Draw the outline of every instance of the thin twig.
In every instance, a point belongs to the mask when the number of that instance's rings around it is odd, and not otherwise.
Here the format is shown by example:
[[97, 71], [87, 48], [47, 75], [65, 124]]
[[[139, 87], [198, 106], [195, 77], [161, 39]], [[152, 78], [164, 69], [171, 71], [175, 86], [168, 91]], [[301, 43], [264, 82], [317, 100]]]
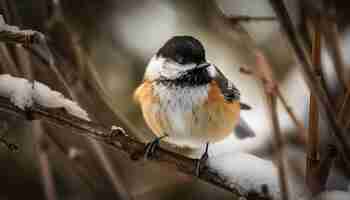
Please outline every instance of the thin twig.
[[13, 60], [12, 60], [9, 52], [8, 49], [5, 44], [1, 44], [0, 42], [0, 59], [1, 61], [0, 66], [1, 72], [6, 72], [16, 76], [19, 76], [19, 72]]
[[338, 112], [337, 115], [337, 119], [340, 123], [344, 120], [343, 119], [350, 94], [350, 82], [346, 80], [346, 72], [345, 74], [346, 65], [344, 59], [344, 55], [341, 48], [341, 44], [340, 37], [337, 25], [335, 21], [329, 17], [330, 18], [323, 17], [322, 30], [325, 36], [327, 44], [329, 48], [332, 57], [334, 61], [334, 66], [338, 79], [340, 82], [342, 90], [343, 91], [338, 99], [337, 104], [337, 108]]
[[36, 148], [38, 156], [39, 164], [43, 186], [45, 194], [47, 200], [55, 200], [57, 199], [56, 190], [54, 184], [53, 176], [52, 175], [50, 163], [48, 158], [48, 154], [47, 152], [49, 148], [49, 146], [47, 142], [44, 138], [43, 132], [40, 121], [33, 121], [33, 134], [35, 134]]
[[282, 197], [283, 200], [289, 200], [288, 184], [285, 165], [283, 156], [284, 148], [284, 143], [281, 132], [280, 127], [277, 111], [276, 97], [281, 98], [282, 102], [286, 109], [288, 113], [296, 124], [297, 127], [300, 128], [301, 133], [306, 134], [304, 126], [297, 119], [287, 104], [280, 91], [277, 83], [274, 78], [272, 70], [270, 65], [267, 61], [263, 53], [256, 49], [256, 71], [251, 71], [247, 69], [241, 68], [240, 71], [244, 73], [253, 75], [259, 80], [263, 83], [265, 93], [267, 100], [268, 105], [270, 112], [270, 117], [273, 129], [275, 141], [275, 151], [277, 156], [279, 177], [279, 182], [281, 187]]
[[324, 16], [323, 25], [323, 33], [324, 33], [327, 40], [326, 39], [332, 57], [334, 61], [334, 65], [337, 76], [340, 81], [343, 91], [345, 91], [346, 92], [342, 93], [338, 101], [337, 102], [338, 113], [337, 118], [339, 122], [342, 122], [345, 113], [346, 107], [347, 104], [349, 99], [350, 93], [350, 82], [346, 80], [346, 75], [345, 71], [346, 65], [344, 59], [344, 55], [341, 48], [341, 43], [338, 28], [336, 22], [335, 22], [331, 19], [325, 18]]
[[346, 68], [341, 48], [341, 43], [337, 25], [333, 20], [325, 17], [323, 17], [322, 20], [322, 31], [325, 37], [325, 40], [327, 45], [330, 52], [330, 54], [334, 62], [334, 66], [337, 77], [340, 82], [343, 95], [345, 92], [343, 91], [349, 91], [349, 87], [347, 85], [345, 69]]
[[117, 192], [118, 197], [124, 200], [130, 200], [134, 198], [132, 196], [126, 187], [123, 184], [120, 178], [119, 174], [117, 174], [110, 160], [110, 159], [100, 143], [97, 141], [91, 138], [89, 138], [89, 142], [91, 146], [94, 150], [101, 165], [108, 176], [107, 176], [109, 180], [112, 184], [113, 188]]
[[276, 17], [266, 16], [253, 16], [237, 15], [231, 15], [226, 17], [233, 23], [244, 22], [254, 22], [271, 21], [275, 21], [276, 19]]
[[[282, 105], [287, 112], [290, 118], [298, 129], [301, 135], [301, 138], [304, 138], [306, 136], [307, 132], [302, 122], [297, 118], [292, 109], [291, 106], [289, 106], [285, 98], [281, 92], [278, 85], [275, 82], [277, 81], [269, 79], [271, 80], [269, 80], [262, 75], [258, 73], [245, 68], [240, 68], [240, 72], [248, 75], [252, 75], [256, 77], [257, 79], [262, 81], [264, 84], [273, 85], [276, 95], [279, 99], [281, 101]], [[305, 139], [300, 139], [304, 142], [305, 142]]]
[[[323, 184], [319, 180], [320, 176], [319, 165], [320, 167], [319, 148], [319, 111], [316, 99], [312, 91], [310, 95], [309, 116], [309, 125], [307, 149], [306, 166], [306, 183], [313, 195], [314, 195], [320, 192]], [[312, 48], [312, 59], [316, 75], [321, 73], [318, 70], [322, 69], [321, 68], [321, 38], [320, 21], [319, 17], [315, 20], [314, 26], [314, 30]]]
[[[340, 104], [340, 107], [338, 112], [337, 119], [339, 122], [340, 123], [344, 122], [343, 121], [343, 120], [345, 113], [346, 109], [346, 105], [348, 104], [350, 97], [350, 90], [347, 90], [345, 94], [343, 99], [339, 99], [342, 100]], [[350, 83], [350, 82], [348, 83], [349, 85]]]
[[284, 149], [284, 143], [281, 132], [280, 127], [277, 111], [276, 96], [271, 92], [265, 89], [265, 91], [270, 111], [271, 121], [273, 128], [274, 132], [273, 130], [275, 141], [275, 150], [277, 154], [278, 168], [279, 178], [279, 182], [281, 189], [282, 200], [288, 200], [289, 198], [288, 185], [285, 163], [283, 155]]
[[[323, 41], [321, 37], [322, 33], [321, 32], [321, 15], [318, 15], [310, 17], [309, 21], [310, 27], [313, 27], [313, 30], [309, 31], [314, 34], [314, 37], [311, 45], [314, 50], [311, 49], [312, 56], [312, 60], [313, 62], [317, 61], [314, 64], [314, 70], [316, 77], [318, 80], [321, 86], [325, 92], [330, 102], [333, 103], [332, 95], [330, 93], [327, 82], [325, 77], [325, 73], [322, 67], [321, 59], [322, 53], [321, 55], [322, 41]], [[316, 50], [318, 51], [313, 51]]]
[[11, 26], [4, 23], [1, 14], [0, 16], [0, 41], [4, 42], [13, 43], [17, 43], [21, 44], [25, 46], [28, 46], [35, 43], [39, 43], [44, 37], [45, 36], [41, 33], [37, 31], [29, 30], [20, 30], [15, 26]]
[[292, 46], [304, 72], [307, 84], [314, 93], [317, 98], [318, 103], [325, 111], [325, 116], [339, 145], [339, 150], [342, 154], [347, 168], [350, 169], [350, 154], [346, 152], [350, 152], [350, 145], [347, 139], [345, 129], [342, 129], [340, 125], [336, 119], [336, 113], [334, 107], [330, 103], [324, 90], [317, 83], [317, 79], [312, 69], [312, 65], [309, 56], [305, 50], [304, 46], [301, 41], [298, 33], [295, 29], [283, 1], [277, 0], [270, 0], [270, 2], [277, 15], [283, 29], [289, 41]]
[[[94, 140], [89, 140], [90, 143], [95, 150], [97, 154], [98, 159], [99, 159], [110, 180], [115, 190], [118, 191], [121, 196], [122, 199], [133, 199], [133, 198], [129, 191], [123, 184], [121, 180], [120, 175], [116, 173], [116, 172], [113, 168], [113, 166], [109, 158], [106, 154], [100, 143]], [[89, 68], [91, 67], [88, 59], [85, 60], [87, 60], [86, 67]], [[89, 80], [91, 80], [95, 82], [98, 82], [93, 78]]]
[[293, 122], [295, 124], [299, 131], [299, 138], [302, 143], [304, 143], [306, 142], [305, 139], [307, 131], [305, 128], [305, 127], [301, 121], [297, 118], [292, 109], [291, 106], [289, 106], [285, 98], [282, 94], [279, 87], [276, 87], [276, 94], [280, 101], [281, 101], [282, 105], [285, 109]]
[[82, 162], [78, 158], [77, 156], [73, 157], [70, 154], [70, 149], [73, 147], [69, 147], [69, 149], [64, 145], [60, 142], [56, 135], [54, 133], [53, 135], [51, 131], [45, 131], [46, 134], [47, 132], [48, 138], [47, 136], [48, 141], [52, 147], [54, 147], [65, 156], [62, 156], [62, 157], [64, 165], [63, 166], [77, 175], [86, 186], [92, 191], [94, 191], [96, 187], [96, 182], [92, 179], [90, 174], [84, 171], [85, 169]]

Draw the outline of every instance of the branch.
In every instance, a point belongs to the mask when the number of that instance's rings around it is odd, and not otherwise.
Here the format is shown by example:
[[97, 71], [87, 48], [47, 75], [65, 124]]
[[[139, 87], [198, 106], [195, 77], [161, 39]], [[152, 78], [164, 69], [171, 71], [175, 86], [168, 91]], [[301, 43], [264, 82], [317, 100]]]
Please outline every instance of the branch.
[[274, 78], [272, 74], [272, 69], [270, 65], [267, 61], [263, 53], [256, 49], [256, 65], [258, 66], [257, 70], [254, 71], [249, 69], [244, 68], [240, 68], [240, 72], [247, 75], [251, 75], [255, 77], [255, 78], [263, 83], [265, 90], [270, 92], [274, 92], [274, 95], [279, 99], [290, 118], [298, 129], [299, 131], [299, 138], [301, 142], [305, 143], [305, 137], [307, 134], [307, 132], [301, 120], [299, 120], [292, 110], [291, 106], [287, 103], [286, 99], [281, 92], [279, 86]]
[[46, 199], [51, 200], [57, 200], [56, 188], [55, 187], [54, 183], [54, 179], [48, 155], [49, 146], [47, 142], [44, 138], [43, 132], [42, 125], [40, 121], [35, 121], [33, 124], [33, 131], [36, 143], [36, 149], [39, 165], [40, 172]]
[[[310, 99], [309, 112], [309, 119], [308, 138], [307, 145], [306, 168], [306, 175], [305, 180], [312, 194], [318, 194], [322, 189], [324, 184], [320, 180], [321, 175], [319, 170], [320, 162], [319, 148], [320, 144], [319, 133], [319, 110], [316, 99], [312, 92], [311, 93], [309, 99]], [[312, 60], [314, 67], [315, 72], [318, 76], [320, 84], [321, 82], [321, 69], [322, 71], [321, 64], [321, 40], [320, 17], [317, 17], [314, 21], [314, 31], [312, 45]]]
[[[0, 96], [0, 111], [15, 115], [24, 119], [40, 119], [59, 127], [64, 127], [69, 128], [75, 132], [85, 136], [93, 138], [114, 149], [129, 154], [132, 160], [137, 160], [142, 157], [146, 145], [130, 137], [121, 130], [113, 131], [110, 129], [96, 123], [84, 120], [69, 114], [62, 109], [55, 109], [45, 108], [39, 105], [34, 105], [27, 111], [22, 110], [13, 105], [9, 99]], [[161, 148], [159, 148], [153, 161], [154, 161], [173, 166], [179, 171], [185, 174], [192, 176], [194, 176], [196, 160], [192, 159], [186, 157]], [[230, 192], [239, 197], [244, 197], [248, 199], [267, 199], [264, 197], [258, 198], [254, 197], [250, 197], [247, 191], [242, 191], [242, 188], [237, 188], [237, 185], [219, 176], [215, 169], [207, 167], [201, 171], [201, 176], [198, 178], [204, 181]]]
[[331, 17], [324, 17], [323, 16], [321, 25], [322, 27], [322, 32], [324, 35], [326, 44], [327, 44], [330, 54], [330, 55], [333, 59], [334, 63], [334, 68], [342, 90], [342, 93], [345, 93], [350, 90], [346, 80], [346, 64], [345, 64], [341, 47], [340, 35], [338, 29], [336, 22], [331, 19], [329, 18]]
[[279, 182], [281, 189], [281, 199], [286, 200], [290, 199], [289, 196], [288, 188], [288, 184], [286, 170], [283, 151], [284, 153], [284, 143], [280, 127], [277, 111], [276, 106], [277, 108], [275, 93], [274, 95], [272, 91], [269, 91], [265, 89], [265, 92], [268, 103], [270, 113], [270, 117], [273, 128], [274, 132], [273, 130], [275, 140], [275, 144], [274, 146], [277, 153], [278, 170], [279, 176]]
[[0, 41], [4, 42], [15, 43], [23, 44], [24, 46], [28, 46], [31, 44], [37, 43], [41, 42], [45, 38], [43, 34], [37, 31], [29, 30], [21, 30], [16, 26], [11, 26], [5, 23], [5, 22], [1, 14], [0, 15]]
[[225, 17], [228, 19], [233, 23], [244, 22], [251, 22], [268, 21], [275, 21], [276, 19], [276, 17], [264, 16], [251, 16], [239, 15], [235, 16], [237, 15], [232, 15]]
[[280, 91], [277, 83], [274, 78], [272, 69], [270, 65], [267, 61], [263, 53], [256, 49], [256, 71], [251, 71], [247, 69], [241, 68], [240, 71], [247, 74], [253, 75], [260, 81], [261, 81], [264, 87], [264, 92], [266, 97], [269, 110], [271, 124], [273, 129], [274, 137], [274, 146], [277, 157], [279, 178], [279, 182], [281, 190], [281, 199], [286, 200], [291, 199], [289, 198], [288, 181], [286, 171], [284, 156], [284, 150], [285, 145], [281, 131], [277, 110], [277, 98], [281, 98], [280, 99], [287, 112], [293, 121], [299, 129], [301, 134], [305, 135], [305, 129], [301, 122], [297, 119], [293, 112]]
[[350, 152], [350, 145], [347, 139], [345, 129], [342, 129], [337, 119], [335, 108], [331, 104], [324, 90], [320, 86], [317, 82], [317, 78], [313, 72], [310, 57], [305, 50], [304, 46], [301, 41], [298, 33], [295, 29], [283, 1], [279, 0], [269, 0], [278, 17], [281, 25], [302, 67], [303, 72], [305, 76], [310, 91], [313, 91], [319, 105], [325, 112], [325, 116], [332, 130], [332, 132], [337, 140], [339, 150], [342, 154], [348, 169], [350, 165], [350, 154], [345, 152]]

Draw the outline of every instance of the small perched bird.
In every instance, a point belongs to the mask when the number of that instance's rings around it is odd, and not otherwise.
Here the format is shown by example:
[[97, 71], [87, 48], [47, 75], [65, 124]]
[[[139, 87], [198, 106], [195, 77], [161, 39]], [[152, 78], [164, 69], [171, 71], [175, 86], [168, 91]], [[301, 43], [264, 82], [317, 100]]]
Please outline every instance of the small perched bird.
[[224, 75], [216, 66], [206, 61], [204, 48], [200, 41], [191, 36], [175, 36], [166, 42], [151, 59], [147, 67], [142, 84], [135, 90], [134, 97], [141, 107], [144, 119], [152, 131], [158, 138], [149, 144], [146, 153], [152, 153], [160, 138], [169, 143], [181, 147], [197, 148], [205, 144], [207, 149], [200, 160], [205, 160], [208, 156], [207, 152], [209, 143], [222, 140], [232, 133], [238, 123], [240, 130], [241, 137], [253, 136], [254, 134], [244, 121], [240, 117], [240, 109], [250, 109], [249, 106], [240, 102], [240, 91]]

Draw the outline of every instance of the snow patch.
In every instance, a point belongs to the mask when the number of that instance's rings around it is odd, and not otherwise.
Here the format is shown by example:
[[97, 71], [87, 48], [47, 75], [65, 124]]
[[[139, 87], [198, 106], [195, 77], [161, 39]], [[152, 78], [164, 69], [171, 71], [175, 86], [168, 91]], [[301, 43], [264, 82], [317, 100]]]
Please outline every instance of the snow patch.
[[210, 167], [216, 170], [219, 175], [224, 178], [230, 182], [235, 183], [240, 185], [244, 191], [249, 191], [253, 190], [257, 192], [262, 192], [262, 185], [267, 185], [269, 190], [270, 195], [274, 197], [280, 198], [280, 192], [278, 180], [278, 173], [277, 169], [274, 164], [270, 161], [262, 159], [253, 155], [245, 153], [229, 153], [214, 157], [209, 157], [208, 163]]
[[88, 113], [83, 109], [77, 103], [66, 98], [60, 93], [56, 91], [52, 90], [46, 85], [40, 82], [36, 81], [30, 81], [26, 79], [22, 78], [14, 77], [8, 74], [0, 75], [0, 96], [6, 97], [10, 99], [12, 103], [21, 109], [24, 110], [31, 107], [35, 103], [40, 105], [44, 107], [53, 108], [63, 108], [70, 114], [83, 119], [89, 120]]

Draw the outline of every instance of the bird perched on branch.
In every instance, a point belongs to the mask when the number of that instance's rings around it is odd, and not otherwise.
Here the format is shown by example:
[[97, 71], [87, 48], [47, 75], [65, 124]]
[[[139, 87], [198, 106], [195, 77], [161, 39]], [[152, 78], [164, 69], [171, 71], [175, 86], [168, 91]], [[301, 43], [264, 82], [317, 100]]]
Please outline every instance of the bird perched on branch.
[[231, 134], [237, 125], [240, 130], [238, 134], [242, 137], [253, 136], [254, 134], [244, 121], [240, 117], [240, 109], [250, 109], [249, 106], [240, 102], [240, 91], [224, 75], [216, 66], [206, 61], [204, 48], [200, 41], [190, 36], [175, 36], [166, 42], [152, 58], [147, 67], [142, 84], [135, 90], [134, 97], [141, 107], [144, 119], [152, 131], [157, 137], [155, 140], [147, 145], [146, 153], [146, 157], [153, 153], [161, 138], [168, 143], [181, 147], [197, 148], [203, 145], [207, 146], [205, 152], [199, 160], [196, 173], [199, 174], [200, 164], [208, 158], [208, 144], [222, 140]]

